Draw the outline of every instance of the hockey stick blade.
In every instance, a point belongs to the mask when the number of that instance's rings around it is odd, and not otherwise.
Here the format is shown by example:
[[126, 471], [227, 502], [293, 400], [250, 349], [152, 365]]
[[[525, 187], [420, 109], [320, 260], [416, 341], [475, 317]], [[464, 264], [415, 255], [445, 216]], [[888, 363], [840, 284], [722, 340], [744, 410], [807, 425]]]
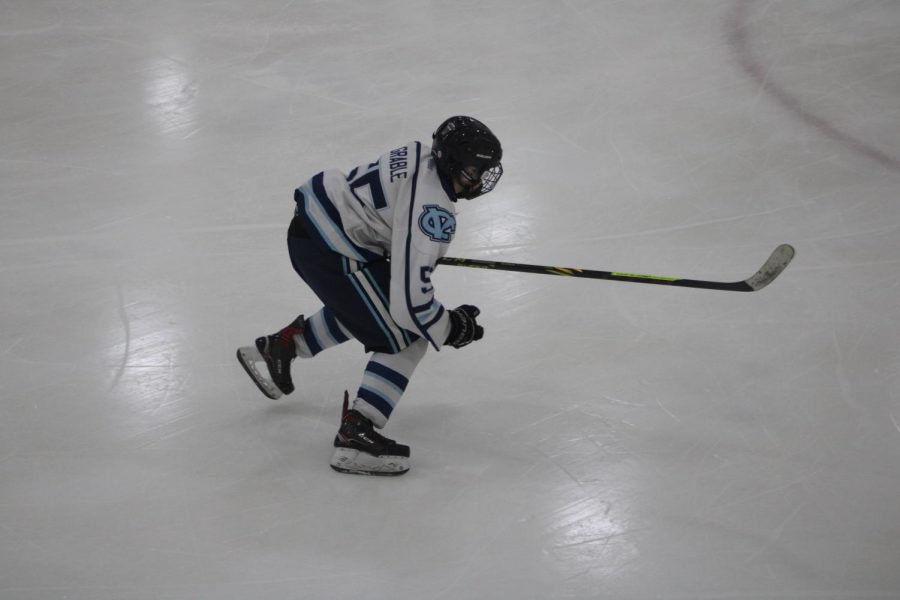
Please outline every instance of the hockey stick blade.
[[475, 259], [444, 257], [438, 260], [438, 264], [529, 273], [597, 279], [672, 286], [747, 292], [757, 291], [767, 286], [785, 269], [794, 257], [795, 251], [790, 244], [782, 244], [775, 249], [761, 268], [748, 279], [735, 282], [721, 282], [657, 276], [573, 268], [479, 260]]
[[769, 285], [785, 269], [795, 256], [795, 250], [790, 244], [780, 244], [773, 252], [761, 268], [752, 276], [744, 281], [753, 291], [757, 291]]

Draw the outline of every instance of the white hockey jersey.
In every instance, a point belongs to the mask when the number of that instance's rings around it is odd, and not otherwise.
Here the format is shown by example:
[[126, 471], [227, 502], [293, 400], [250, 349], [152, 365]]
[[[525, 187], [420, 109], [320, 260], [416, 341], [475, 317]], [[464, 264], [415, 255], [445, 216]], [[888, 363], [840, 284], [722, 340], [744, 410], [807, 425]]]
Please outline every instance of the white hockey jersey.
[[390, 305], [391, 317], [400, 327], [428, 340], [436, 349], [440, 349], [449, 334], [450, 322], [448, 313], [435, 297], [431, 277], [439, 258], [445, 255], [455, 232], [456, 223], [452, 189], [446, 189], [438, 175], [430, 147], [415, 141], [386, 153], [373, 163], [356, 167], [348, 175], [336, 170], [327, 170], [316, 175], [297, 190], [303, 194], [302, 209], [311, 228], [310, 234], [335, 252], [356, 261], [365, 262], [390, 257], [391, 268]]

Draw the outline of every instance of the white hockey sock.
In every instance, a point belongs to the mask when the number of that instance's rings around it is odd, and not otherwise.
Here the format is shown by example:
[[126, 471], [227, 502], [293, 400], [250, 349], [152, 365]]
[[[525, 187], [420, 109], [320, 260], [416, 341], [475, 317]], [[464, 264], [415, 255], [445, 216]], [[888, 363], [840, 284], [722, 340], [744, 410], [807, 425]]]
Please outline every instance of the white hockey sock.
[[322, 309], [305, 320], [305, 326], [303, 334], [294, 336], [295, 344], [298, 356], [304, 358], [310, 358], [326, 349], [340, 344], [350, 339], [351, 335], [337, 319], [329, 308], [323, 307]]
[[428, 341], [419, 339], [397, 354], [374, 353], [366, 367], [353, 407], [373, 422], [376, 427], [381, 428], [385, 426], [390, 415], [406, 389], [409, 379], [428, 348]]

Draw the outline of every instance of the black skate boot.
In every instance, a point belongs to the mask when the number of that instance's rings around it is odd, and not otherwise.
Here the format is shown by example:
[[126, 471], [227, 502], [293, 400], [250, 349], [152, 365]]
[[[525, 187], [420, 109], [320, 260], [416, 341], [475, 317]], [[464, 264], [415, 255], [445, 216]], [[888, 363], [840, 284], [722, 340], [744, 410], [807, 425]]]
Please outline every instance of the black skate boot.
[[377, 433], [372, 422], [356, 410], [349, 410], [349, 394], [345, 392], [341, 425], [334, 441], [335, 451], [330, 464], [334, 470], [345, 473], [368, 475], [391, 476], [401, 475], [409, 471], [409, 462], [410, 450], [408, 446], [400, 444]]
[[[305, 328], [305, 321], [303, 315], [299, 315], [291, 324], [274, 334], [257, 338], [255, 342], [255, 347], [242, 347], [238, 349], [237, 356], [238, 360], [262, 392], [271, 399], [278, 399], [284, 394], [290, 394], [294, 389], [290, 371], [291, 362], [296, 356], [296, 350], [294, 336], [302, 334]], [[259, 362], [265, 362], [269, 374], [268, 378], [263, 375], [255, 364]]]

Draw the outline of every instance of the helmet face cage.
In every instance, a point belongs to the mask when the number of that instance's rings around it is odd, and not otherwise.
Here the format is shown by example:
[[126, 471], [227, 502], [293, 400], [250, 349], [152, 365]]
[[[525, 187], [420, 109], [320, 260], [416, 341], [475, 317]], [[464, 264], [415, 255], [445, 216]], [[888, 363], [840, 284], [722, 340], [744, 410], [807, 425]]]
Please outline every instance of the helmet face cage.
[[503, 172], [501, 163], [502, 149], [499, 140], [483, 123], [471, 117], [457, 116], [444, 121], [434, 134], [432, 150], [438, 170], [452, 180], [456, 179], [468, 184], [465, 189], [457, 193], [457, 197], [467, 199], [475, 198], [490, 191], [495, 187]]
[[469, 170], [475, 170], [471, 167], [460, 169], [458, 176], [471, 184], [479, 182], [478, 188], [473, 184], [468, 191], [458, 193], [458, 197], [469, 199], [474, 198], [487, 193], [491, 191], [496, 185], [503, 173], [502, 164], [498, 164], [483, 171], [479, 174], [472, 174]]

